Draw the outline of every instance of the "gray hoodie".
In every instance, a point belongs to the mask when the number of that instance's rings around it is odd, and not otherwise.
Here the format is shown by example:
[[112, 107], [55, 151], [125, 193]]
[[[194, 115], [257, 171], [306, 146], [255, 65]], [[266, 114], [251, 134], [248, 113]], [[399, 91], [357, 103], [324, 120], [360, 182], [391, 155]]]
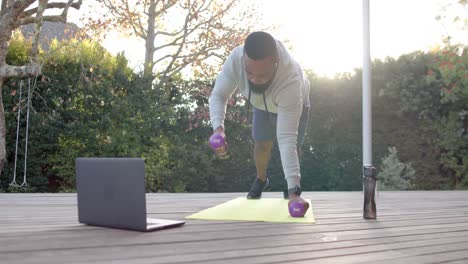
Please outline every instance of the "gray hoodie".
[[[278, 114], [277, 128], [277, 138], [284, 172], [289, 188], [300, 186], [300, 170], [297, 152], [297, 146], [298, 126], [303, 106], [310, 107], [309, 94], [310, 89], [309, 83], [300, 66], [291, 56], [281, 42], [277, 40], [277, 47], [279, 56], [278, 69], [271, 85], [265, 92], [266, 102], [269, 113], [270, 112]], [[215, 86], [209, 99], [210, 117], [214, 130], [220, 126], [224, 127], [224, 123], [227, 102], [237, 87], [241, 94], [247, 98], [249, 95], [249, 88], [244, 66], [243, 59], [243, 45], [235, 48], [230, 54], [216, 80]], [[250, 100], [252, 105], [256, 108], [262, 110], [266, 110], [262, 94], [257, 94], [252, 92]]]

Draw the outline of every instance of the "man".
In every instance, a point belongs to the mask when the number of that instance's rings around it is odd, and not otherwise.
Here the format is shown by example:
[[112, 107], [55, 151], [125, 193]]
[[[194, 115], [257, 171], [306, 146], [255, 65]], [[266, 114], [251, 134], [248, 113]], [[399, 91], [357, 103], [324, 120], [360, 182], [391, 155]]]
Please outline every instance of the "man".
[[309, 84], [300, 66], [290, 55], [282, 43], [265, 32], [253, 32], [246, 39], [244, 44], [234, 49], [229, 56], [216, 80], [215, 86], [209, 99], [210, 117], [213, 126], [214, 132], [224, 136], [225, 131], [224, 124], [227, 102], [236, 88], [248, 99], [247, 107], [253, 106], [253, 113], [252, 134], [255, 142], [254, 151], [254, 157], [257, 175], [247, 196], [250, 199], [260, 199], [262, 192], [267, 186], [269, 181], [266, 172], [274, 140], [277, 139], [284, 172], [288, 187], [287, 197], [289, 202], [298, 201], [304, 204], [308, 208], [308, 203], [300, 197], [302, 191], [300, 185], [300, 170], [298, 153], [302, 143], [307, 125], [310, 105], [309, 98]]

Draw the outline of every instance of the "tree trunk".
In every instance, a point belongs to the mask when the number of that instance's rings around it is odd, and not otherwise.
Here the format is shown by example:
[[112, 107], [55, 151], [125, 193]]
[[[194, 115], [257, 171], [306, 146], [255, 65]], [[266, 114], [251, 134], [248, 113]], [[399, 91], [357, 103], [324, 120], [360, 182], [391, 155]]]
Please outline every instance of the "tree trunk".
[[157, 4], [156, 6], [155, 0], [150, 0], [150, 4], [148, 10], [148, 20], [147, 33], [145, 41], [145, 49], [146, 47], [145, 53], [144, 76], [147, 79], [152, 79], [153, 75], [153, 66], [155, 47], [155, 28], [156, 10]]
[[[6, 8], [6, 4], [7, 0], [2, 0], [2, 15], [0, 18], [0, 73], [3, 68], [10, 66], [6, 64], [6, 56], [8, 48], [8, 43], [11, 39], [12, 33], [13, 28], [12, 23], [7, 23], [8, 21], [7, 14], [3, 13]], [[1, 73], [0, 75], [0, 174], [2, 173], [6, 160], [6, 127], [4, 110], [3, 103], [3, 85], [5, 77]], [[6, 69], [4, 74], [6, 76]]]
[[[37, 0], [1, 0], [0, 21], [0, 174], [6, 161], [6, 130], [5, 115], [3, 106], [2, 89], [3, 83], [6, 78], [19, 77], [19, 78], [37, 76], [41, 73], [41, 67], [38, 61], [38, 50], [39, 34], [43, 21], [55, 21], [66, 22], [68, 11], [70, 7], [77, 9], [81, 6], [82, 0], [78, 0], [78, 2], [69, 1], [64, 3], [56, 2], [48, 4], [48, 0], [39, 0], [38, 7], [25, 10]], [[20, 26], [31, 23], [35, 23], [35, 33], [33, 41], [31, 64], [26, 66], [22, 66], [8, 65], [6, 61], [6, 56], [8, 49], [8, 44], [12, 36], [12, 31]], [[61, 15], [43, 16], [45, 9], [62, 9]]]

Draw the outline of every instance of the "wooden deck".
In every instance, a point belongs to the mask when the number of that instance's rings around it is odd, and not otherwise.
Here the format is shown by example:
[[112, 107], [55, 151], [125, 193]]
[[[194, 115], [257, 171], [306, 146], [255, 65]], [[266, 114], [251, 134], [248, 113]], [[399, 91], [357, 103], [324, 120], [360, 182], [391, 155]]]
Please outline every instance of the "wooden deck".
[[[316, 224], [280, 224], [253, 222], [223, 222], [190, 220], [182, 227], [147, 233], [101, 228], [81, 225], [77, 221], [76, 194], [0, 194], [0, 263], [201, 263], [205, 264], [284, 263], [372, 263], [376, 264], [391, 263], [468, 263], [468, 191], [419, 191], [415, 192], [380, 192], [378, 203], [378, 221], [367, 221], [362, 219], [362, 194], [358, 192], [323, 192], [304, 193], [303, 196], [312, 200], [316, 220]], [[243, 193], [217, 194], [148, 194], [148, 210], [151, 218], [181, 219], [193, 213], [236, 197], [246, 195]], [[281, 197], [281, 193], [266, 193], [265, 197]]]

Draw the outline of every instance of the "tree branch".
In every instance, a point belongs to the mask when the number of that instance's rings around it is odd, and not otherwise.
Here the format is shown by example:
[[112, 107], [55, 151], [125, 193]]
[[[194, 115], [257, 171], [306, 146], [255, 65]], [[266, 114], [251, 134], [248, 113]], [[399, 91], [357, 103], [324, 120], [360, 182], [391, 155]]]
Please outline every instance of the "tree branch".
[[158, 65], [156, 64], [168, 58], [173, 57], [173, 55], [169, 54], [170, 55], [166, 55], [160, 58], [153, 62], [155, 63], [152, 64], [156, 65]]
[[171, 32], [173, 33], [169, 32], [162, 31], [158, 31], [154, 34], [157, 36], [157, 35], [161, 35], [173, 37], [177, 35], [178, 34], [180, 34], [183, 30], [176, 32]]
[[174, 46], [178, 46], [182, 43], [176, 43], [176, 41], [172, 41], [172, 42], [162, 45], [159, 46], [154, 48], [154, 51], [156, 51], [169, 47]]
[[[46, 9], [57, 9], [66, 8], [69, 3], [61, 2], [62, 3], [56, 2], [52, 3], [48, 3], [46, 7]], [[37, 8], [33, 8], [23, 12], [21, 17], [27, 17], [37, 13]], [[82, 2], [82, 0], [77, 1], [79, 2], [74, 2], [69, 6], [78, 10], [80, 9]]]
[[14, 66], [6, 64], [0, 66], [0, 77], [6, 78], [15, 77], [19, 77], [19, 78], [36, 76], [40, 74], [41, 74], [41, 68], [39, 64], [35, 64], [27, 66]]
[[[187, 37], [200, 28], [207, 25], [206, 32], [213, 26], [211, 24], [218, 19], [228, 10], [234, 5], [234, 1], [231, 1], [225, 8], [214, 14], [206, 20], [196, 24], [191, 29], [189, 26], [193, 21], [197, 21], [201, 12], [209, 11], [209, 7], [213, 4], [213, 0], [209, 0], [208, 5], [203, 4], [200, 6], [194, 6], [189, 0], [186, 4], [188, 5], [183, 8], [187, 9], [187, 13], [184, 24], [182, 34], [170, 43], [154, 48], [157, 50], [169, 46], [179, 46], [177, 50], [174, 54], [171, 61], [163, 72], [157, 75], [159, 78], [161, 83], [165, 81], [166, 78], [178, 72], [197, 59], [202, 54], [206, 52], [207, 54], [204, 59], [212, 56], [209, 53], [210, 49], [207, 42], [208, 42], [209, 38], [205, 39], [205, 45], [199, 51], [192, 55], [190, 59], [184, 60], [184, 62], [179, 65], [175, 65], [178, 59], [184, 58], [186, 56], [180, 56], [182, 50], [187, 43]], [[175, 45], [180, 39], [182, 41]]]
[[[69, 1], [65, 6], [61, 15], [48, 16], [44, 16], [42, 20], [44, 21], [55, 22], [62, 22], [66, 24], [69, 7], [73, 5], [73, 0], [69, 0]], [[36, 18], [31, 16], [27, 16], [29, 17], [25, 17], [18, 20], [18, 24], [20, 25], [24, 25], [31, 24], [36, 22]], [[74, 4], [80, 4], [81, 6], [82, 1], [83, 0], [80, 0]]]
[[169, 46], [176, 46], [183, 45], [183, 42], [179, 44], [175, 44], [178, 43], [176, 42], [191, 34], [202, 26], [208, 24], [212, 22], [216, 19], [218, 18], [231, 7], [234, 2], [233, 0], [227, 7], [216, 14], [209, 19], [196, 25], [192, 28], [189, 31], [188, 27], [188, 23], [189, 25], [192, 20], [194, 20], [194, 17], [192, 17], [190, 12], [187, 14], [186, 19], [184, 25], [181, 30], [178, 31], [173, 33], [161, 32], [157, 31], [159, 32], [155, 35], [160, 34], [170, 36], [175, 36], [184, 33], [184, 34], [178, 37], [171, 42], [161, 46], [153, 48], [155, 52], [156, 51]]
[[[57, 16], [45, 16], [43, 17], [43, 21], [56, 22], [61, 22], [65, 23], [66, 21], [66, 17], [62, 17], [61, 15]], [[31, 16], [19, 20], [19, 24], [22, 25], [26, 25], [31, 24], [36, 22], [36, 21], [35, 17], [31, 17]]]
[[47, 0], [39, 0], [39, 5], [37, 9], [37, 13], [35, 17], [35, 27], [34, 36], [32, 39], [31, 58], [33, 62], [38, 63], [38, 53], [39, 39], [41, 28], [42, 28], [43, 16], [44, 11], [47, 5]]
[[116, 7], [111, 1], [105, 0], [100, 0], [99, 2], [103, 4], [104, 4], [104, 6], [108, 8], [115, 17], [126, 17], [126, 16], [125, 12], [122, 12], [119, 10], [124, 9], [120, 7], [122, 6]]
[[132, 13], [129, 6], [128, 1], [125, 1], [125, 5], [127, 20], [128, 18], [129, 23], [133, 29], [134, 33], [138, 36], [144, 36], [145, 29], [144, 28], [138, 15], [135, 22], [135, 20], [132, 17]]
[[198, 10], [197, 11], [198, 13], [202, 13], [208, 10], [208, 9], [211, 5], [213, 2], [213, 0], [210, 0], [206, 5], [204, 9], [203, 6], [206, 2], [202, 3], [202, 4]]
[[[163, 1], [162, 5], [163, 5], [161, 9], [156, 12], [156, 17], [159, 17], [164, 13], [170, 8], [174, 6], [178, 1], [169, 1], [169, 4], [167, 1]], [[156, 2], [156, 6], [159, 2], [159, 0]]]
[[191, 17], [190, 6], [189, 6], [184, 25], [184, 34], [180, 37], [182, 37], [182, 42], [179, 47], [176, 53], [173, 55], [172, 60], [166, 68], [162, 75], [163, 77], [163, 82], [167, 75], [167, 74], [170, 70], [174, 64], [177, 59], [177, 58], [182, 50], [183, 47], [186, 39], [188, 35], [187, 33], [188, 25], [191, 19], [189, 18]]
[[9, 0], [0, 0], [2, 1], [1, 5], [0, 12], [6, 9], [7, 5], [7, 1]]
[[6, 1], [6, 7], [5, 9], [1, 11], [0, 20], [0, 25], [2, 24], [4, 25], [8, 23], [8, 24], [13, 25], [15, 29], [16, 27], [20, 25], [15, 22], [16, 18], [20, 17], [23, 11], [29, 6], [37, 0], [20, 0], [12, 1], [13, 4], [9, 5], [7, 0], [3, 0]]
[[[70, 7], [73, 3], [73, 0], [69, 0], [69, 1], [66, 7], [64, 8], [62, 13], [61, 16], [65, 17], [65, 21], [66, 23], [66, 19], [68, 15], [68, 11]], [[83, 0], [79, 0], [78, 2], [81, 7], [82, 1]]]

